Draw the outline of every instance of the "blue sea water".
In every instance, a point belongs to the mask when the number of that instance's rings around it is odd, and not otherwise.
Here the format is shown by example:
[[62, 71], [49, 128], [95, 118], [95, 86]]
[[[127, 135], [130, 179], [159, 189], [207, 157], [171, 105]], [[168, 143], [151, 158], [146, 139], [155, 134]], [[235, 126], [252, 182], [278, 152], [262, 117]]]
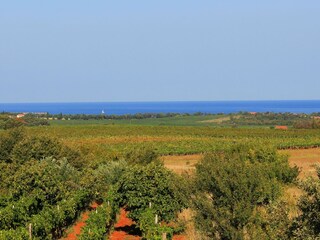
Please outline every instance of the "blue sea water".
[[197, 112], [210, 113], [233, 113], [241, 111], [256, 112], [280, 112], [303, 113], [307, 113], [320, 112], [320, 100], [292, 100], [288, 101], [206, 101], [156, 102], [103, 102], [81, 103], [4, 103], [0, 104], [0, 112], [47, 112], [53, 114], [63, 113], [64, 114], [100, 114], [103, 110], [105, 114], [114, 114], [119, 115], [124, 114], [147, 113], [167, 113], [171, 112], [176, 113], [193, 113]]

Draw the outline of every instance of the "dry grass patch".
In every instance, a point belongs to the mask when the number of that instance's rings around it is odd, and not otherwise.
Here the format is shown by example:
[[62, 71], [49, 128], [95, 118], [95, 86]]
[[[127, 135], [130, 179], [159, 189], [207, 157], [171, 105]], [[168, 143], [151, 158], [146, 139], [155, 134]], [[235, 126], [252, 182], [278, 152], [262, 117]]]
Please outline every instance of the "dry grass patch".
[[166, 156], [162, 156], [161, 159], [166, 167], [176, 173], [180, 174], [186, 172], [191, 172], [195, 170], [195, 164], [198, 163], [203, 156], [204, 155], [198, 154], [195, 154], [191, 155], [178, 155]]
[[195, 226], [195, 225], [193, 220], [195, 212], [191, 209], [185, 209], [180, 213], [178, 217], [179, 221], [181, 221], [185, 223], [185, 227], [186, 227], [184, 234], [186, 236], [186, 240], [209, 240], [209, 238], [208, 238], [198, 231]]
[[[230, 116], [225, 116], [227, 117], [223, 117], [214, 119], [199, 121], [199, 122], [204, 123], [215, 123], [220, 124], [225, 121], [229, 121], [231, 119]], [[238, 119], [242, 116], [238, 115], [237, 116], [233, 116], [233, 118]]]
[[295, 165], [302, 169], [300, 173], [299, 176], [300, 179], [304, 179], [309, 176], [316, 177], [316, 171], [314, 167], [315, 164], [320, 164], [320, 148], [314, 148], [310, 149], [304, 149], [290, 150], [286, 150], [280, 151], [289, 155], [289, 162], [291, 166]]

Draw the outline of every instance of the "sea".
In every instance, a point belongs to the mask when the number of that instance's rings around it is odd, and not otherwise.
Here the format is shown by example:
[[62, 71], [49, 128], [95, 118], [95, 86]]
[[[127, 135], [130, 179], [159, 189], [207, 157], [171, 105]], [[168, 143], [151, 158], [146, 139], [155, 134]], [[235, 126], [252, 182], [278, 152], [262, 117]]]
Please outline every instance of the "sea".
[[236, 113], [241, 111], [246, 112], [268, 112], [283, 113], [287, 112], [294, 113], [304, 113], [308, 114], [318, 112], [320, 113], [320, 100], [285, 100], [280, 101], [179, 101], [157, 102], [96, 102], [50, 103], [0, 103], [0, 112], [29, 113], [35, 113], [44, 112], [52, 114], [99, 114], [103, 113], [109, 115], [137, 114], [138, 113], [188, 113], [192, 114], [197, 112], [206, 113]]

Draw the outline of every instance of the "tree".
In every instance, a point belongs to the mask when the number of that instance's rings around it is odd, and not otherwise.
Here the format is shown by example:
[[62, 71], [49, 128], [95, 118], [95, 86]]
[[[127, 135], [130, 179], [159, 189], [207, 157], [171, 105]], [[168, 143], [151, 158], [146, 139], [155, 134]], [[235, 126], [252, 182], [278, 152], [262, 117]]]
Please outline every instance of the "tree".
[[158, 160], [158, 156], [154, 150], [155, 149], [148, 147], [144, 146], [140, 146], [142, 147], [135, 148], [128, 151], [125, 156], [126, 161], [130, 164], [133, 164], [146, 165], [154, 161]]
[[51, 158], [47, 158], [41, 161], [29, 161], [24, 164], [18, 169], [12, 177], [13, 181], [9, 187], [13, 197], [18, 198], [23, 195], [28, 196], [36, 196], [51, 204], [55, 204], [56, 202], [61, 200], [67, 196], [71, 192], [79, 187], [78, 180], [79, 182], [80, 177], [79, 173], [68, 163], [66, 159], [56, 160]]
[[319, 164], [316, 168], [317, 172], [317, 179], [311, 178], [307, 179], [306, 181], [301, 184], [302, 188], [306, 193], [301, 197], [299, 201], [298, 206], [301, 211], [301, 215], [296, 218], [291, 228], [291, 239], [320, 239], [320, 168]]
[[5, 162], [9, 163], [12, 162], [11, 155], [14, 148], [16, 144], [18, 144], [24, 138], [25, 134], [23, 129], [21, 128], [16, 128], [18, 129], [13, 129], [7, 132], [1, 136], [0, 141], [0, 162]]
[[68, 147], [59, 142], [58, 140], [50, 137], [42, 136], [26, 136], [15, 144], [10, 155], [11, 160], [15, 162], [20, 164], [33, 159], [35, 160], [39, 160], [43, 159], [47, 157], [52, 157], [58, 159], [67, 158], [70, 163], [75, 167], [82, 168], [84, 163], [79, 152]]
[[159, 215], [159, 219], [167, 222], [175, 218], [177, 212], [181, 210], [185, 205], [176, 190], [175, 183], [173, 173], [164, 167], [162, 163], [158, 162], [153, 162], [145, 166], [136, 165], [128, 169], [127, 171], [119, 181], [118, 186], [119, 201], [121, 206], [125, 207], [130, 213], [129, 217], [138, 222], [142, 213], [148, 208], [150, 203], [154, 212]]
[[[280, 196], [280, 182], [284, 182], [288, 179], [281, 174], [291, 170], [284, 168], [283, 158], [268, 150], [252, 149], [241, 146], [237, 147], [221, 152], [209, 154], [196, 166], [196, 187], [199, 191], [194, 200], [194, 206], [196, 210], [196, 225], [211, 238], [224, 239], [243, 239], [250, 234], [250, 230], [259, 217], [258, 208], [262, 206], [266, 206]], [[275, 169], [278, 165], [279, 169]], [[277, 165], [276, 163], [283, 163]], [[288, 178], [292, 181], [294, 179]]]

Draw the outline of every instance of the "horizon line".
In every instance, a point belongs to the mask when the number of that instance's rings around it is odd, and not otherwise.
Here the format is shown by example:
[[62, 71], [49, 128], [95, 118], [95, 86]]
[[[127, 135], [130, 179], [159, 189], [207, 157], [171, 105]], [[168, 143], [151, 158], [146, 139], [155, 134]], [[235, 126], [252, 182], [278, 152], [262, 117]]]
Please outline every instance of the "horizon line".
[[283, 100], [285, 99], [279, 100], [272, 100], [268, 99], [270, 100], [175, 100], [155, 101], [73, 101], [67, 102], [69, 101], [55, 102], [5, 102], [0, 102], [0, 104], [69, 104], [98, 103], [162, 103], [179, 102], [183, 103], [184, 102], [276, 102], [297, 101], [320, 101], [320, 99], [291, 99]]

